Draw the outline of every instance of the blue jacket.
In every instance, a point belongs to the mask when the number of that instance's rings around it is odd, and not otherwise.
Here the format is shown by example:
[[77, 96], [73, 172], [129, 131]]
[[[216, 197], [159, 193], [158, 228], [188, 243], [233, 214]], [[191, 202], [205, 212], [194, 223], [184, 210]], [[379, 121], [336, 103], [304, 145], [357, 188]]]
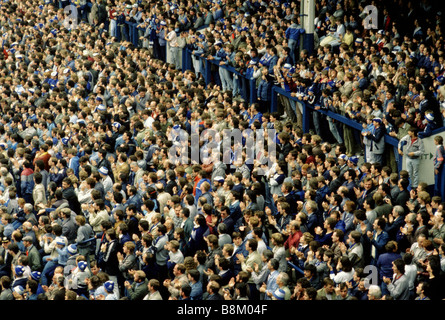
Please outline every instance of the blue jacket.
[[232, 256], [232, 261], [234, 268], [233, 270], [235, 274], [237, 274], [242, 270], [241, 265], [241, 263], [237, 263], [238, 260], [237, 255], [237, 254], [241, 254], [245, 257], [249, 256], [248, 255], [248, 251], [246, 249], [244, 244], [234, 250], [234, 254]]
[[271, 85], [267, 80], [263, 80], [263, 78], [259, 83], [257, 90], [257, 96], [260, 100], [265, 101], [270, 101], [271, 93]]
[[[274, 270], [274, 271], [270, 273], [267, 279], [266, 286], [266, 292], [274, 293], [277, 288], [278, 290], [278, 285], [276, 281], [277, 277], [279, 274], [280, 273], [276, 270]], [[266, 294], [264, 297], [265, 300], [271, 300], [271, 298]]]
[[375, 128], [374, 132], [369, 135], [365, 136], [372, 141], [371, 146], [371, 151], [375, 154], [383, 154], [384, 150], [384, 138], [385, 130], [384, 126], [379, 126], [381, 127]]
[[259, 60], [258, 62], [263, 66], [269, 66], [270, 61], [271, 57], [271, 55], [270, 54], [266, 52]]
[[249, 119], [249, 126], [254, 123], [255, 120], [258, 120], [261, 124], [262, 122], [262, 116], [263, 116], [261, 112], [258, 112], [258, 113], [254, 115], [254, 116]]
[[67, 264], [68, 256], [68, 247], [65, 247], [61, 249], [57, 248], [56, 249], [58, 253], [58, 255], [57, 260], [59, 264], [65, 266]]
[[306, 226], [307, 228], [310, 233], [314, 234], [314, 230], [319, 224], [318, 218], [315, 212], [308, 216], [308, 221], [307, 219]]
[[219, 61], [224, 60], [227, 55], [227, 54], [223, 48], [221, 48], [221, 49], [217, 51], [215, 55], [213, 57], [214, 59]]
[[378, 258], [376, 267], [378, 268], [379, 276], [380, 279], [383, 279], [383, 277], [387, 277], [392, 279], [393, 273], [392, 266], [392, 262], [397, 259], [401, 259], [401, 255], [398, 253], [383, 253]]
[[432, 135], [432, 131], [437, 128], [437, 125], [435, 121], [428, 121], [427, 125], [426, 126], [423, 131], [418, 133], [418, 137], [422, 139], [428, 137]]
[[230, 204], [229, 206], [230, 216], [235, 222], [235, 224], [237, 220], [242, 217], [241, 209], [240, 208], [239, 202], [235, 203], [237, 204]]
[[31, 175], [21, 175], [21, 183], [20, 181], [21, 194], [22, 196], [26, 194], [32, 194], [33, 192], [34, 185], [33, 174], [29, 174]]
[[300, 36], [300, 35], [305, 33], [305, 30], [298, 25], [294, 23], [295, 24], [292, 24], [286, 29], [285, 34], [286, 38], [289, 39], [295, 40], [297, 42], [297, 46], [299, 44]]
[[136, 194], [130, 197], [129, 197], [124, 206], [127, 207], [131, 204], [134, 204], [136, 206], [137, 210], [140, 210], [142, 204], [142, 200], [140, 196], [136, 192]]
[[208, 235], [210, 229], [206, 226], [201, 226], [197, 228], [194, 228], [191, 234], [190, 240], [188, 244], [190, 251], [190, 252], [193, 256], [196, 252], [196, 251], [201, 250], [205, 251], [207, 248], [207, 244], [205, 240], [204, 241], [204, 236]]
[[192, 299], [193, 300], [202, 300], [203, 292], [203, 287], [201, 282], [199, 281], [193, 284], [190, 284], [191, 290], [190, 296]]
[[368, 238], [372, 246], [374, 246], [376, 250], [375, 259], [377, 262], [380, 255], [381, 254], [385, 252], [385, 246], [389, 240], [389, 237], [387, 232], [385, 231], [383, 231], [378, 235], [376, 240], [374, 240], [375, 231], [374, 230], [373, 236], [370, 240], [368, 237], [364, 237], [365, 239]]
[[165, 34], [165, 29], [162, 29], [158, 34], [158, 41], [160, 46], [164, 46], [166, 45]]
[[269, 62], [268, 68], [269, 74], [273, 74], [274, 72], [273, 67], [277, 64], [278, 60], [278, 56], [276, 55], [272, 56]]
[[213, 17], [214, 21], [217, 21], [223, 18], [224, 16], [224, 12], [220, 9], [219, 9], [214, 12], [213, 13]]
[[249, 67], [246, 69], [245, 76], [248, 79], [252, 79], [253, 77], [254, 69], [253, 67]]
[[78, 156], [74, 156], [69, 162], [69, 166], [68, 167], [74, 170], [74, 173], [77, 178], [78, 178], [79, 174], [79, 158]]

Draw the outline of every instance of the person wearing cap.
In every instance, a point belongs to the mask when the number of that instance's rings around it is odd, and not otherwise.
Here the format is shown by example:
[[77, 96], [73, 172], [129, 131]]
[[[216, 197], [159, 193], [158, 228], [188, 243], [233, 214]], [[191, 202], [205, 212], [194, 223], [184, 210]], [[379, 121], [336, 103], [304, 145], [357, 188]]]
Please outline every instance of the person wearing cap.
[[77, 225], [75, 224], [74, 215], [75, 215], [71, 210], [70, 208], [64, 207], [61, 210], [59, 206], [59, 208], [57, 208], [59, 214], [60, 224], [62, 227], [62, 235], [66, 237], [69, 244], [73, 243], [77, 235]]
[[25, 287], [28, 285], [26, 284], [23, 286], [15, 286], [12, 291], [12, 293], [14, 297], [15, 300], [26, 300], [25, 295], [26, 292]]
[[[210, 60], [214, 60], [217, 65], [223, 65], [226, 63], [227, 57], [228, 56], [221, 41], [216, 41], [213, 45], [215, 49], [215, 54], [213, 55], [209, 55], [208, 58]], [[230, 74], [228, 70], [222, 67], [219, 67], [218, 70], [219, 79], [222, 87], [223, 92], [229, 89], [227, 88], [231, 88], [233, 82], [230, 76]]]
[[33, 280], [37, 282], [37, 290], [36, 292], [37, 294], [44, 293], [43, 287], [42, 286], [40, 282], [41, 276], [41, 272], [38, 271], [34, 271], [29, 275], [28, 280]]
[[25, 267], [22, 265], [18, 265], [14, 268], [13, 273], [13, 280], [11, 284], [11, 289], [13, 290], [17, 287], [25, 287], [28, 280], [27, 276], [25, 274]]
[[57, 85], [59, 81], [58, 78], [58, 73], [57, 71], [53, 71], [52, 73], [51, 71], [50, 77], [51, 78], [47, 79], [47, 83], [50, 85], [50, 89], [53, 90]]
[[418, 137], [421, 139], [428, 137], [432, 135], [432, 131], [436, 129], [437, 128], [437, 124], [435, 120], [434, 114], [432, 111], [428, 110], [427, 109], [424, 116], [426, 124], [423, 130], [418, 133]]
[[43, 285], [47, 285], [50, 277], [55, 268], [59, 265], [58, 260], [59, 253], [56, 246], [65, 246], [68, 242], [67, 238], [62, 235], [62, 227], [58, 224], [54, 226], [52, 232], [55, 237], [53, 238], [50, 236], [44, 235], [42, 236], [43, 244], [42, 248], [45, 255], [42, 258], [43, 269], [41, 275], [41, 282]]
[[332, 21], [330, 26], [327, 26], [326, 35], [325, 35], [320, 38], [320, 41], [319, 46], [324, 47], [327, 45], [331, 45], [329, 44], [334, 43], [338, 40], [336, 36], [336, 31], [337, 29], [334, 23], [332, 23]]
[[0, 255], [3, 259], [4, 263], [3, 265], [0, 265], [0, 276], [1, 278], [4, 274], [5, 275], [9, 276], [11, 273], [11, 269], [13, 256], [9, 253], [8, 247], [11, 242], [7, 237], [4, 236], [1, 238]]
[[377, 162], [383, 165], [383, 158], [385, 147], [384, 134], [385, 136], [385, 127], [383, 123], [381, 118], [373, 118], [372, 121], [374, 128], [370, 131], [366, 131], [362, 133], [364, 137], [370, 140], [370, 162], [372, 163]]
[[[251, 59], [248, 64], [245, 72], [245, 76], [246, 78], [251, 80], [253, 79], [257, 79], [259, 75], [258, 70], [258, 58], [251, 58]], [[230, 48], [231, 48], [230, 44], [225, 47]]]
[[74, 243], [67, 246], [68, 257], [65, 268], [64, 269], [64, 274], [68, 274], [69, 275], [75, 267], [77, 262], [76, 261], [77, 258], [79, 257], [80, 253], [78, 249], [78, 245]]
[[115, 284], [113, 281], [109, 280], [104, 283], [104, 287], [106, 295], [103, 295], [101, 294], [96, 297], [96, 300], [118, 300], [118, 299], [115, 292]]
[[74, 283], [74, 290], [79, 296], [82, 295], [88, 296], [88, 288], [87, 279], [91, 277], [92, 275], [87, 262], [83, 260], [79, 260], [77, 264], [77, 268], [73, 271], [72, 280], [73, 285]]
[[[225, 181], [224, 177], [220, 175], [214, 176], [213, 177], [213, 172], [212, 175], [212, 179], [211, 179], [213, 183], [212, 185], [212, 189], [216, 194], [218, 196], [223, 196], [225, 200], [224, 180]], [[217, 173], [217, 171], [214, 172]], [[225, 164], [224, 165], [225, 167]]]
[[112, 191], [113, 187], [113, 181], [109, 175], [108, 169], [105, 167], [103, 166], [99, 168], [98, 171], [102, 179], [102, 182], [101, 180], [104, 190], [104, 194], [106, 194], [111, 191]]
[[349, 168], [354, 170], [356, 172], [356, 176], [359, 182], [361, 181], [362, 173], [359, 167], [358, 166], [359, 158], [360, 157], [355, 155], [348, 158], [347, 164]]
[[163, 61], [166, 61], [166, 49], [167, 49], [165, 37], [168, 31], [167, 29], [167, 25], [166, 21], [162, 20], [161, 20], [157, 26], [155, 34], [156, 34], [156, 38], [152, 41], [157, 42], [157, 45], [154, 45], [154, 49], [157, 49], [159, 46], [158, 53], [158, 58]]
[[31, 269], [31, 271], [41, 271], [42, 267], [41, 256], [38, 250], [33, 244], [33, 239], [31, 236], [27, 236], [22, 239], [22, 240], [26, 250], [25, 253], [28, 257], [29, 265]]
[[415, 127], [411, 127], [408, 130], [408, 134], [399, 140], [398, 147], [398, 153], [403, 156], [405, 160], [406, 170], [408, 171], [409, 177], [411, 181], [411, 187], [415, 189], [418, 185], [419, 181], [419, 174], [420, 160], [425, 151], [424, 142], [418, 137], [418, 129]]

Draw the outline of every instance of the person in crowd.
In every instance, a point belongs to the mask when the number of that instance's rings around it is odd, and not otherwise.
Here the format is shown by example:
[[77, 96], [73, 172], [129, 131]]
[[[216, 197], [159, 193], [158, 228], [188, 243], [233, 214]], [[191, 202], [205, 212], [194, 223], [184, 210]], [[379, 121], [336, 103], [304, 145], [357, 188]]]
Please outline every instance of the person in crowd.
[[[396, 0], [385, 1], [384, 18], [376, 22], [376, 31], [366, 29], [363, 2], [323, 1], [315, 5], [314, 40], [312, 44], [300, 18], [303, 11], [299, 2], [173, 0], [168, 2], [146, 0], [132, 4], [122, 1], [73, 1], [81, 13], [76, 24], [65, 10], [70, 1], [9, 0], [1, 3], [0, 100], [0, 237], [1, 299], [98, 300], [221, 300], [225, 299], [252, 300], [349, 300], [359, 297], [371, 300], [443, 299], [442, 256], [445, 242], [443, 168], [444, 78], [443, 23], [438, 2], [410, 1], [406, 8]], [[362, 269], [369, 264], [380, 270], [377, 286], [365, 287]], [[64, 240], [56, 251], [50, 246], [56, 234]], [[431, 180], [419, 172], [430, 160]], [[425, 159], [429, 140], [436, 142], [430, 159]], [[66, 279], [80, 279], [75, 289]], [[36, 295], [39, 285], [46, 293]], [[28, 279], [38, 271], [42, 277]]]

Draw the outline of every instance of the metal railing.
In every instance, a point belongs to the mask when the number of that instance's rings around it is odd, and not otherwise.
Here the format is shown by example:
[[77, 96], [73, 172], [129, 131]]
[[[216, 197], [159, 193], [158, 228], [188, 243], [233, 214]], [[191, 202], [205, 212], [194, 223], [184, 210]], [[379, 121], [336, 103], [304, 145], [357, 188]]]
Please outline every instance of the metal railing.
[[212, 73], [212, 65], [218, 68], [222, 68], [228, 70], [232, 75], [236, 75], [240, 81], [240, 91], [241, 95], [244, 99], [250, 103], [254, 103], [257, 99], [256, 84], [256, 79], [249, 79], [244, 75], [237, 71], [236, 71], [234, 67], [226, 65], [219, 65], [219, 60], [212, 60], [198, 54], [193, 54], [189, 48], [185, 47], [182, 51], [182, 70], [192, 70], [192, 56], [196, 57], [202, 63], [204, 80], [208, 84], [215, 81], [218, 76], [216, 71]]
[[[302, 128], [303, 132], [309, 132], [311, 124], [311, 118], [312, 112], [318, 112], [327, 116], [351, 128], [360, 132], [363, 130], [362, 124], [338, 113], [333, 112], [329, 110], [316, 110], [310, 105], [304, 101], [292, 96], [291, 93], [276, 85], [271, 85], [270, 113], [278, 110], [278, 96], [280, 95], [286, 98], [294, 101], [302, 106]], [[240, 85], [241, 95], [247, 102], [252, 103], [257, 102], [256, 79], [250, 79], [236, 71], [233, 67], [225, 65], [220, 66], [218, 61], [210, 60], [203, 56], [194, 54], [194, 56], [200, 60], [202, 64], [202, 73], [207, 85], [214, 80], [215, 75], [217, 68], [222, 68], [227, 69], [232, 75], [237, 75], [240, 80]], [[384, 138], [387, 149], [387, 154], [393, 152], [398, 172], [402, 171], [403, 165], [403, 156], [399, 155], [397, 151], [399, 140], [392, 136], [385, 134]], [[182, 52], [182, 70], [193, 70], [192, 59], [193, 54], [189, 48], [184, 48]], [[441, 127], [433, 131], [432, 136], [445, 132], [445, 127]], [[440, 193], [444, 199], [445, 191], [445, 186], [438, 186]], [[442, 170], [442, 180], [445, 180], [445, 170]], [[212, 72], [212, 65], [217, 67]]]

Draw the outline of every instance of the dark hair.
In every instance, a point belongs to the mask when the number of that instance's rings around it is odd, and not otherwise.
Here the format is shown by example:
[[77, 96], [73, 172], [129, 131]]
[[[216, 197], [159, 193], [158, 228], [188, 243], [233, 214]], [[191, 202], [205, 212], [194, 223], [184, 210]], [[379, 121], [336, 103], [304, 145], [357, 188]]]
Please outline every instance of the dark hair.
[[277, 259], [273, 258], [269, 260], [269, 262], [274, 270], [278, 270], [279, 266], [279, 261]]
[[405, 263], [403, 259], [400, 258], [393, 261], [394, 264], [400, 272], [400, 273], [404, 274], [405, 272]]
[[346, 256], [342, 256], [340, 259], [342, 266], [342, 271], [347, 272], [348, 272], [352, 271], [353, 267], [353, 265], [350, 259]]
[[188, 275], [190, 275], [190, 277], [197, 282], [199, 281], [201, 275], [199, 271], [196, 269], [192, 269], [187, 271]]

